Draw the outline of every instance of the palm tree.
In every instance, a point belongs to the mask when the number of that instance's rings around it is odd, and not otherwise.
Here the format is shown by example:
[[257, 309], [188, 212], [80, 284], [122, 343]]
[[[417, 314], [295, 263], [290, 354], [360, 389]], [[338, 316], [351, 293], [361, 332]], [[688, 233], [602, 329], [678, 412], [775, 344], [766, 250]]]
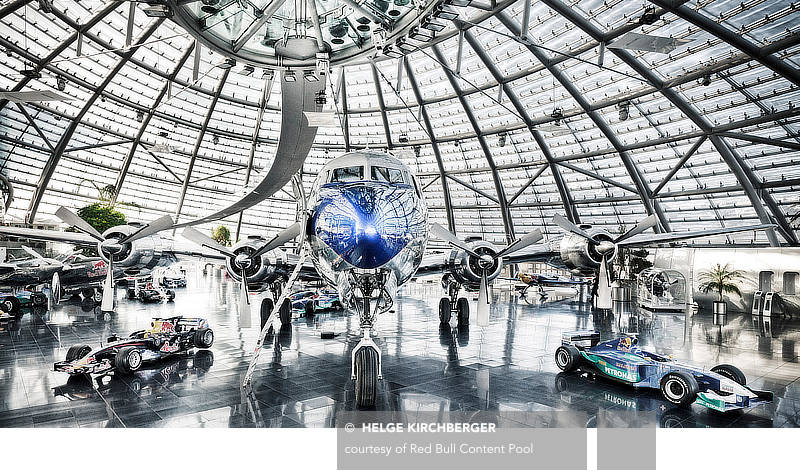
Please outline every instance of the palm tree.
[[699, 279], [700, 283], [699, 288], [702, 292], [707, 293], [711, 291], [717, 292], [719, 297], [719, 302], [723, 302], [723, 293], [742, 295], [736, 281], [743, 277], [743, 272], [739, 270], [734, 270], [730, 268], [728, 264], [724, 265], [717, 264], [713, 269], [699, 273]]

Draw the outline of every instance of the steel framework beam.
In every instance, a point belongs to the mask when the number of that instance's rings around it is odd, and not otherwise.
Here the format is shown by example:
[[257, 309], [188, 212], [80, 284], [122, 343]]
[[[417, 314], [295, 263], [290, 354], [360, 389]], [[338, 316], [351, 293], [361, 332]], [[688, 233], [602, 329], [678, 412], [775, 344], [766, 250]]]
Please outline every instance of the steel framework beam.
[[[259, 104], [259, 111], [257, 117], [250, 149], [247, 168], [244, 180], [244, 187], [248, 187], [254, 163], [255, 152], [258, 142], [258, 138], [263, 120], [263, 115], [270, 97], [272, 87], [274, 83], [275, 73], [265, 79]], [[239, 240], [244, 210], [242, 210], [237, 217], [237, 223], [235, 237], [237, 241]]]
[[[496, 66], [470, 31], [466, 30], [464, 36], [470, 46], [496, 81], [501, 84], [502, 89], [508, 97], [517, 112], [523, 119], [528, 129], [547, 161], [564, 206], [567, 218], [574, 223], [580, 223], [580, 218], [573, 203], [571, 195], [559, 169], [555, 164], [551, 150], [539, 131], [534, 128], [529, 115], [520, 101], [518, 96], [504, 80]], [[536, 178], [532, 178], [523, 188], [527, 188]], [[521, 193], [517, 193], [512, 200], [516, 199]]]
[[461, 87], [449, 66], [446, 59], [439, 49], [438, 45], [433, 45], [432, 48], [434, 54], [450, 84], [458, 96], [459, 101], [476, 135], [488, 164], [492, 171], [492, 176], [494, 183], [495, 189], [501, 210], [501, 214], [505, 231], [506, 238], [508, 243], [512, 243], [516, 238], [512, 219], [510, 211], [508, 207], [506, 194], [503, 186], [490, 149], [485, 137], [481, 132], [479, 125], [469, 104], [461, 92]]
[[342, 105], [343, 133], [345, 144], [345, 151], [350, 153], [351, 149], [349, 127], [349, 121], [346, 86], [345, 67], [341, 67], [339, 78], [339, 100]]
[[[45, 58], [35, 61], [34, 71], [39, 72], [43, 70], [51, 61], [57, 57], [73, 43], [77, 39], [79, 35], [87, 31], [101, 21], [123, 3], [122, 1], [113, 1], [95, 15], [85, 24], [78, 27], [79, 28], [48, 54]], [[8, 5], [3, 9], [1, 18], [29, 2], [30, 1], [18, 1]], [[21, 91], [32, 79], [24, 76], [10, 91], [13, 92]], [[7, 105], [8, 100], [3, 99], [0, 102], [0, 111]]]
[[637, 189], [625, 184], [616, 181], [610, 178], [605, 177], [596, 173], [565, 162], [560, 162], [559, 165], [563, 166], [572, 170], [576, 172], [601, 181], [613, 186], [620, 188], [633, 193], [638, 193]]
[[771, 70], [782, 76], [797, 86], [800, 86], [800, 71], [789, 63], [769, 53], [765, 53], [761, 47], [747, 40], [740, 34], [727, 28], [710, 18], [700, 14], [685, 5], [686, 0], [650, 0], [650, 2], [676, 15], [686, 21], [693, 24], [731, 46], [741, 51]]
[[[712, 125], [671, 88], [665, 86], [661, 81], [651, 70], [625, 50], [614, 48], [612, 52], [659, 91], [667, 99], [682, 112], [706, 134], [712, 132]], [[773, 223], [763, 206], [759, 197], [754, 188], [754, 176], [752, 170], [732, 153], [727, 144], [719, 137], [712, 135], [711, 140], [720, 155], [737, 178], [745, 191], [762, 223]], [[559, 0], [543, 0], [544, 3], [555, 10], [579, 28], [595, 39], [602, 37], [602, 33], [593, 25]], [[773, 229], [766, 232], [771, 245], [776, 246], [780, 245]], [[765, 193], [765, 201], [769, 194]], [[774, 209], [779, 209], [776, 204]]]
[[25, 221], [29, 224], [33, 223], [39, 206], [52, 176], [75, 131], [80, 124], [82, 119], [94, 103], [100, 96], [105, 88], [115, 77], [137, 50], [139, 45], [147, 41], [151, 36], [166, 19], [160, 18], [153, 21], [137, 40], [136, 44], [122, 54], [122, 57], [104, 80], [95, 90], [64, 132], [56, 145], [54, 150], [45, 165], [29, 205]]
[[21, 111], [28, 121], [31, 126], [32, 126], [40, 137], [45, 143], [48, 148], [49, 148], [51, 153], [55, 151], [54, 147], [50, 141], [42, 131], [36, 123], [34, 119], [27, 111], [24, 107], [22, 103], [17, 103], [17, 108]]
[[776, 139], [762, 137], [760, 136], [742, 133], [726, 132], [717, 134], [723, 137], [746, 141], [754, 143], [767, 145], [795, 150], [800, 150], [800, 143]]
[[[161, 89], [149, 110], [143, 114], [143, 118], [136, 135], [119, 171], [115, 184], [115, 190], [114, 201], [115, 203], [120, 193], [137, 148], [140, 144], [143, 136], [154, 114], [167, 92], [171, 83], [185, 64], [197, 45], [198, 41], [194, 41], [183, 54], [170, 75], [168, 76], [167, 81]], [[160, 159], [151, 153], [161, 164]], [[181, 180], [175, 175], [176, 179]]]
[[[656, 214], [662, 229], [667, 232], [671, 231], [667, 218], [658, 202], [651, 199], [649, 195], [650, 191], [632, 157], [624, 150], [623, 146], [610, 127], [596, 111], [592, 111], [589, 103], [572, 82], [560, 69], [552, 65], [550, 59], [535, 46], [529, 43], [526, 47], [548, 70], [552, 75], [588, 115], [601, 132], [617, 151], [633, 182], [644, 206], [647, 214]], [[515, 36], [519, 36], [520, 28], [512, 18], [503, 11], [497, 15], [502, 24]]]
[[452, 233], [456, 234], [456, 227], [449, 189], [443, 162], [436, 138], [426, 108], [422, 103], [422, 96], [413, 71], [410, 66], [408, 60], [403, 60], [403, 64], [411, 87], [416, 99], [417, 103], [420, 103], [420, 110], [430, 141], [438, 168], [441, 182], [445, 205], [444, 205], [449, 229]]
[[378, 103], [381, 114], [388, 149], [393, 149], [389, 124], [384, 100], [378, 72], [374, 61], [370, 61], [370, 62]]
[[225, 84], [231, 69], [229, 68], [224, 70], [219, 82], [216, 90], [208, 107], [203, 124], [198, 134], [185, 176], [183, 182], [181, 192], [175, 213], [174, 220], [177, 225], [182, 210], [190, 180], [194, 165], [204, 137], [207, 127]]
[[461, 185], [470, 190], [496, 203], [499, 203], [499, 200], [495, 197], [478, 188], [473, 185], [466, 182], [450, 174], [446, 174], [446, 177]]
[[707, 138], [707, 136], [703, 134], [692, 146], [679, 161], [661, 181], [652, 192], [651, 196], [655, 197], [683, 166], [697, 151]]
[[540, 166], [533, 176], [529, 178], [526, 182], [508, 201], [508, 202], [511, 207], [515, 207], [513, 203], [530, 185], [534, 183], [537, 178], [548, 168], [549, 168], [549, 164], [545, 164]]
[[123, 139], [121, 140], [112, 141], [104, 142], [100, 142], [93, 144], [82, 145], [69, 148], [65, 150], [65, 153], [77, 152], [78, 151], [87, 150], [118, 145], [130, 143], [134, 139]]

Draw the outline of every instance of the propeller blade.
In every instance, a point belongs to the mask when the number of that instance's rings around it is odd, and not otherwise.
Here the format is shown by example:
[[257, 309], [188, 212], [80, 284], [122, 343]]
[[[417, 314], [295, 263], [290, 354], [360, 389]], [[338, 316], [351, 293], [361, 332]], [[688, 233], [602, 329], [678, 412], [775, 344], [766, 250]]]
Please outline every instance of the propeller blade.
[[185, 238], [199, 245], [216, 251], [230, 257], [235, 258], [235, 254], [227, 248], [212, 239], [212, 238], [201, 233], [192, 227], [186, 227], [182, 233]]
[[499, 257], [513, 253], [537, 242], [543, 238], [542, 232], [538, 229], [531, 232], [526, 234], [509, 245], [499, 252], [497, 255]]
[[462, 241], [449, 231], [437, 223], [430, 224], [430, 233], [435, 237], [448, 243], [453, 246], [461, 249], [473, 256], [480, 258], [480, 255], [475, 252], [469, 247], [467, 243]]
[[114, 310], [113, 265], [110, 258], [107, 273], [103, 286], [101, 306], [101, 311], [110, 312]]
[[594, 242], [598, 242], [598, 241], [582, 229], [567, 219], [563, 216], [556, 214], [554, 217], [552, 222], [564, 230], [570, 232], [572, 232], [581, 236]]
[[741, 226], [737, 227], [712, 229], [701, 231], [690, 232], [668, 233], [646, 235], [630, 239], [619, 243], [620, 246], [645, 246], [660, 243], [718, 235], [741, 232], [764, 230], [772, 229], [778, 226], [771, 224], [761, 224], [759, 225]]
[[599, 309], [612, 309], [611, 288], [611, 283], [609, 277], [608, 266], [606, 257], [603, 255], [598, 278], [598, 283], [597, 294], [595, 302], [595, 307]]
[[123, 243], [132, 242], [170, 228], [174, 225], [174, 221], [168, 214], [147, 224], [131, 234], [120, 239], [118, 243]]
[[297, 237], [300, 233], [301, 229], [301, 225], [299, 222], [290, 226], [279, 233], [262, 247], [251, 255], [251, 258], [255, 259], [268, 252]]
[[630, 238], [643, 232], [652, 227], [656, 226], [658, 222], [657, 217], [654, 213], [640, 222], [634, 227], [620, 236], [613, 241], [616, 243], [618, 243]]
[[22, 245], [21, 248], [27, 253], [33, 257], [40, 260], [46, 260], [43, 256], [34, 250], [29, 247], [25, 245]]
[[99, 241], [103, 241], [104, 239], [102, 235], [94, 228], [76, 214], [64, 207], [61, 207], [56, 210], [55, 215], [64, 222], [89, 235]]
[[245, 328], [249, 328], [252, 326], [251, 315], [251, 309], [248, 290], [246, 270], [243, 270], [241, 275], [240, 296], [239, 305], [240, 327]]
[[477, 304], [477, 325], [480, 327], [485, 327], [489, 325], [490, 304], [489, 295], [489, 285], [486, 273], [484, 273], [481, 278], [481, 282]]

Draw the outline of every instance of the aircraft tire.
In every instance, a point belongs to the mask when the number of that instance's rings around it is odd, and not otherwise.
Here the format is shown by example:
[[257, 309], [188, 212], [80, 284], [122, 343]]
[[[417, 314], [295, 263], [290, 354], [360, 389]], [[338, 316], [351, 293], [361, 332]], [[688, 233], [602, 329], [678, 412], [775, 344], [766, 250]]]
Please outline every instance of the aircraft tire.
[[377, 394], [378, 353], [371, 347], [362, 347], [356, 352], [355, 359], [355, 374], [356, 378], [355, 383], [355, 387], [356, 405], [361, 408], [369, 408], [374, 406]]
[[266, 298], [262, 300], [260, 310], [260, 326], [262, 330], [266, 324], [272, 311], [274, 307], [274, 302], [271, 298]]
[[439, 313], [440, 325], [444, 325], [449, 324], [451, 317], [451, 310], [450, 301], [448, 297], [444, 297], [440, 299], [439, 308]]
[[279, 313], [280, 319], [282, 324], [287, 324], [291, 323], [292, 317], [292, 308], [290, 299], [285, 299], [280, 308]]
[[469, 319], [470, 315], [469, 308], [469, 303], [467, 299], [462, 297], [458, 299], [457, 304], [458, 325], [461, 326], [469, 325]]

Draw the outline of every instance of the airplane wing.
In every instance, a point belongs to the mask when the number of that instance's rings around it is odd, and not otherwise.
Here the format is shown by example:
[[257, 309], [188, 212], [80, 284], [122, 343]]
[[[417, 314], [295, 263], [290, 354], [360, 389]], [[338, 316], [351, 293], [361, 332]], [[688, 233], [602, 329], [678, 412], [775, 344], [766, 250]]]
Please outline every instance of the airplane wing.
[[[532, 245], [512, 254], [503, 257], [503, 265], [533, 262], [554, 263], [554, 267], [564, 265], [561, 261], [560, 252], [551, 242], [544, 244]], [[416, 277], [440, 274], [444, 273], [449, 270], [447, 260], [450, 254], [450, 250], [437, 250], [434, 252], [429, 252], [425, 254], [419, 268], [415, 274]]]
[[726, 228], [718, 228], [701, 231], [672, 233], [648, 234], [642, 234], [617, 242], [621, 246], [652, 246], [660, 243], [671, 242], [709, 236], [741, 232], [765, 230], [774, 228], [775, 224], [760, 224], [755, 225]]
[[84, 246], [97, 246], [97, 240], [86, 234], [78, 232], [71, 232], [14, 227], [6, 226], [0, 226], [0, 235], [47, 241], [69, 243]]

